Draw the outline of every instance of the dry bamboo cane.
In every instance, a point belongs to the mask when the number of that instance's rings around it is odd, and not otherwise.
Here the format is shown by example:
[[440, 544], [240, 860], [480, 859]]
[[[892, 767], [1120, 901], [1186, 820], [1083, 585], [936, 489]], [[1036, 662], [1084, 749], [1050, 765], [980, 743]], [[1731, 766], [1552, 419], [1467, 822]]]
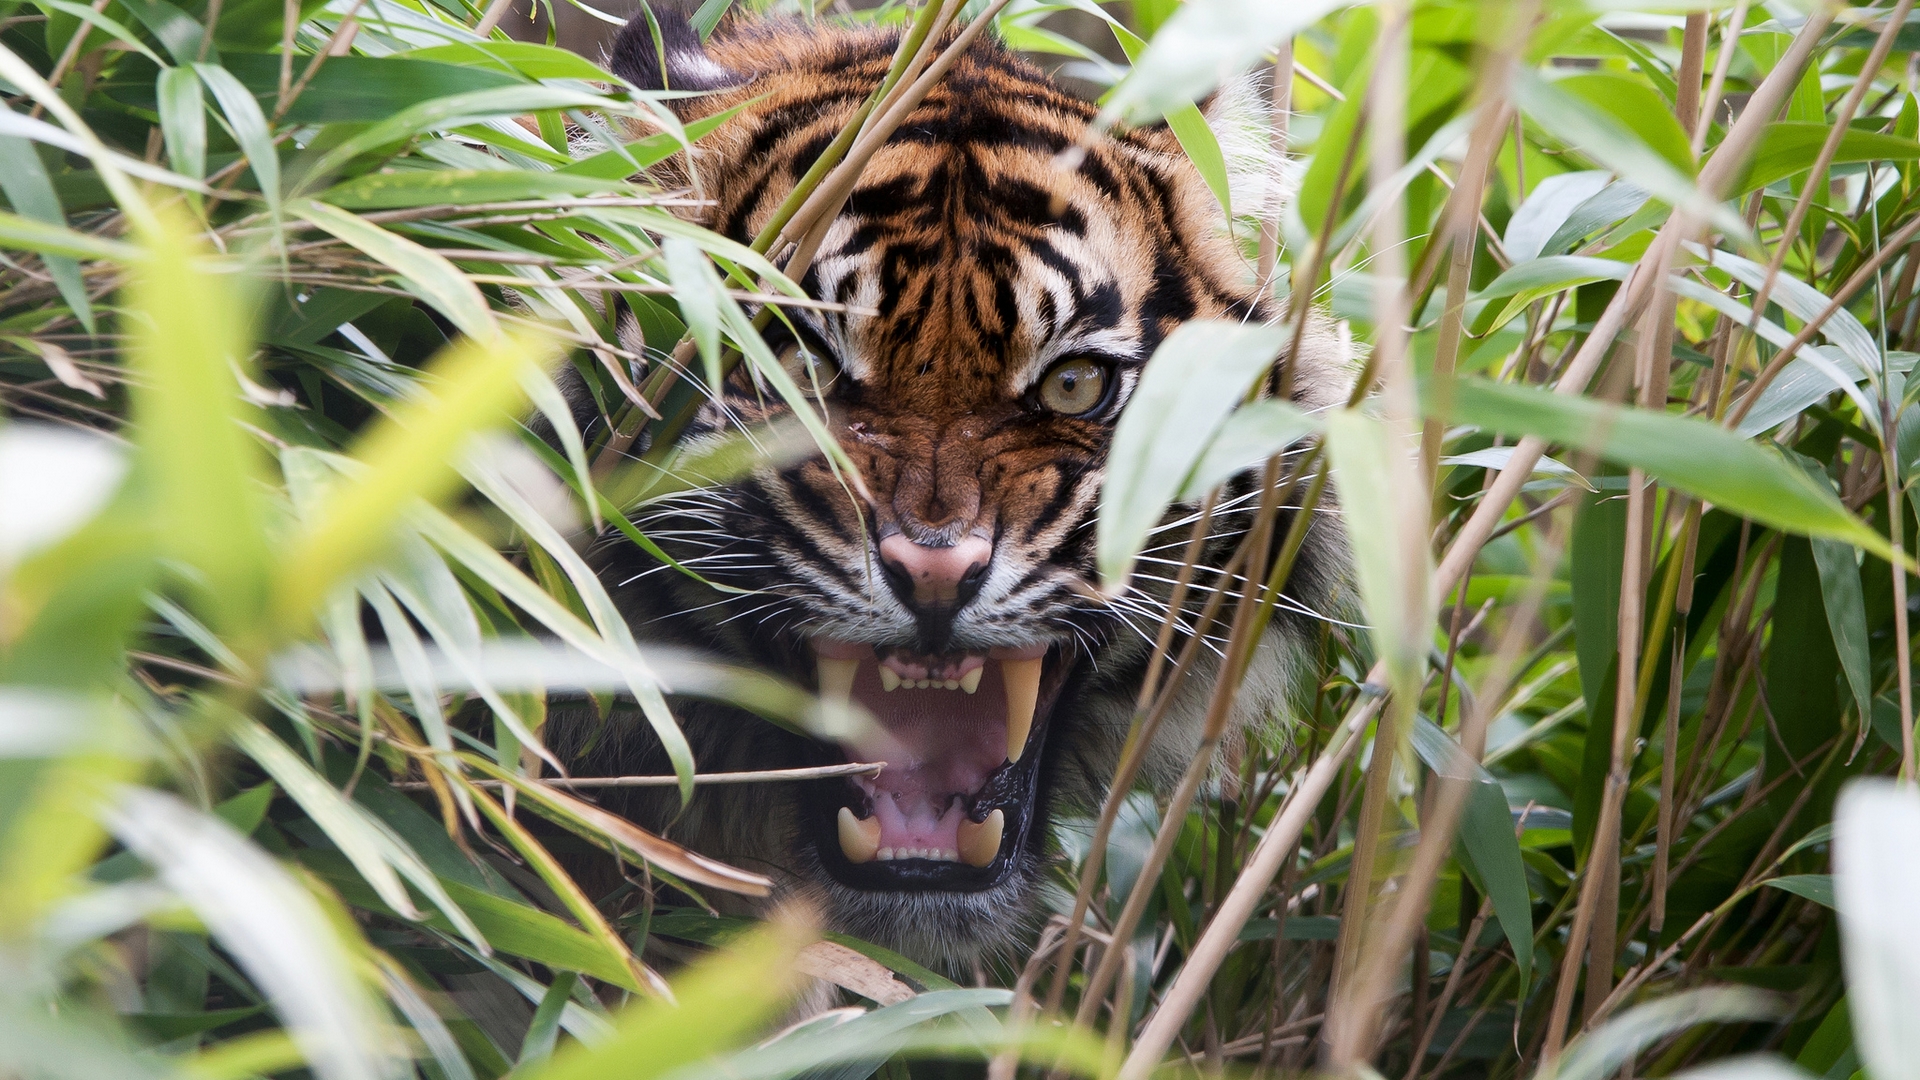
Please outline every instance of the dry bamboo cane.
[[1760, 287], [1755, 292], [1747, 332], [1753, 334], [1764, 314], [1778, 276], [1810, 211], [1814, 195], [1825, 184], [1828, 173], [1855, 114], [1890, 52], [1915, 0], [1898, 0], [1853, 85], [1841, 103], [1832, 122], [1832, 127], [1817, 156], [1800, 195], [1785, 225]]
[[[1487, 727], [1500, 712], [1520, 668], [1518, 663], [1540, 615], [1567, 529], [1557, 527], [1536, 561], [1533, 577], [1520, 609], [1503, 635], [1491, 668], [1470, 708], [1463, 710], [1459, 757], [1462, 768], [1440, 775], [1433, 808], [1421, 821], [1420, 840], [1403, 887], [1397, 895], [1385, 927], [1363, 957], [1360, 968], [1362, 976], [1348, 1004], [1353, 1015], [1362, 1018], [1366, 1027], [1376, 1028], [1384, 1015], [1393, 973], [1425, 917], [1434, 886], [1453, 847], [1455, 833], [1472, 786], [1467, 767], [1478, 763], [1483, 751]], [[1364, 1039], [1351, 1056], [1355, 1064], [1370, 1058], [1379, 1041], [1377, 1037]]]
[[[1143, 1080], [1171, 1045], [1282, 862], [1297, 842], [1309, 815], [1331, 785], [1351, 748], [1350, 735], [1369, 722], [1380, 706], [1379, 698], [1370, 698], [1358, 706], [1335, 732], [1323, 757], [1291, 793], [1140, 1036], [1121, 1071], [1120, 1080]], [[1700, 186], [1711, 197], [1727, 184], [1745, 162], [1771, 116], [1796, 81], [1832, 16], [1825, 9], [1811, 16], [1779, 64], [1756, 89], [1748, 106], [1701, 173]], [[1497, 526], [1544, 451], [1545, 441], [1531, 437], [1523, 439], [1433, 574], [1432, 594], [1444, 600]], [[1555, 387], [1557, 393], [1577, 394], [1583, 391], [1632, 311], [1645, 302], [1650, 283], [1643, 265], [1617, 293]], [[1678, 239], [1699, 227], [1676, 216], [1662, 230], [1655, 246], [1677, 246]], [[1370, 683], [1385, 676], [1384, 665], [1377, 665], [1366, 678]]]
[[[1375, 897], [1380, 832], [1405, 738], [1411, 730], [1420, 691], [1431, 610], [1425, 580], [1429, 558], [1425, 492], [1434, 464], [1421, 458], [1407, 461], [1406, 448], [1421, 448], [1418, 407], [1406, 361], [1407, 338], [1406, 257], [1401, 244], [1405, 211], [1393, 179], [1403, 162], [1410, 44], [1411, 5], [1402, 0], [1382, 4], [1368, 104], [1371, 110], [1369, 180], [1375, 191], [1394, 191], [1374, 217], [1371, 243], [1376, 288], [1374, 300], [1375, 342], [1371, 361], [1380, 370], [1383, 437], [1388, 440], [1393, 467], [1387, 476], [1390, 491], [1369, 496], [1387, 498], [1405, 511], [1394, 559], [1398, 574], [1412, 594], [1389, 601], [1405, 607], [1400, 640], [1379, 640], [1390, 688], [1366, 775], [1346, 882], [1323, 1040], [1327, 1064], [1343, 1073], [1359, 1063], [1363, 1045], [1371, 1036], [1372, 1022], [1351, 1007], [1362, 954], [1363, 935]], [[1460, 205], [1457, 212], [1466, 217], [1478, 208]]]

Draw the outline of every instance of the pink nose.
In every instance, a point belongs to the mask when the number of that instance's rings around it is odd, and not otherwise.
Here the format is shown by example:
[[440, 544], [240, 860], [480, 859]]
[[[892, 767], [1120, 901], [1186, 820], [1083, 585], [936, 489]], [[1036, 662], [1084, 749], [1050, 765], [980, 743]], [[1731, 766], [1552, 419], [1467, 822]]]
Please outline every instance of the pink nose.
[[879, 553], [882, 560], [906, 576], [912, 583], [914, 602], [918, 604], [951, 603], [958, 599], [960, 585], [967, 575], [988, 562], [992, 553], [992, 544], [988, 539], [970, 535], [949, 547], [934, 547], [915, 543], [900, 533], [884, 538], [879, 545]]

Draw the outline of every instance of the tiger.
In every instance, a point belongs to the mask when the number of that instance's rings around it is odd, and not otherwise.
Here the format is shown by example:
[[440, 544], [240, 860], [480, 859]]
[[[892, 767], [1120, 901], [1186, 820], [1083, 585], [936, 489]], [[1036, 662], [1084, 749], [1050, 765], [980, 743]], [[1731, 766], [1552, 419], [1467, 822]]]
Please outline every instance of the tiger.
[[[698, 700], [675, 704], [702, 773], [885, 762], [879, 773], [783, 783], [700, 786], [688, 806], [656, 789], [612, 789], [604, 805], [703, 852], [773, 877], [777, 895], [808, 900], [832, 928], [951, 970], [1006, 954], [1045, 917], [1051, 824], [1100, 806], [1126, 736], [1196, 507], [1175, 506], [1123, 596], [1095, 588], [1095, 515], [1116, 424], [1154, 351], [1178, 326], [1201, 319], [1266, 320], [1279, 314], [1206, 183], [1165, 123], [1086, 136], [1097, 109], [988, 35], [979, 36], [869, 161], [799, 285], [822, 304], [770, 321], [766, 342], [817, 400], [841, 453], [766, 463], [744, 478], [651, 504], [634, 520], [672, 563], [609, 529], [591, 547], [595, 569], [642, 642], [686, 647], [769, 672], [870, 713], [874, 723], [842, 740], [801, 735], [737, 708]], [[610, 69], [638, 89], [661, 91], [685, 124], [738, 110], [653, 178], [698, 192], [700, 223], [742, 244], [754, 237], [887, 73], [903, 31], [737, 15], [705, 41], [683, 16], [634, 17], [611, 46]], [[1279, 613], [1259, 644], [1233, 708], [1234, 731], [1283, 725], [1345, 576], [1336, 514], [1314, 514]], [[552, 725], [578, 776], [660, 774], [670, 763], [648, 728], [620, 710]], [[1194, 755], [1219, 659], [1213, 640], [1167, 711], [1142, 775], [1164, 790]], [[1292, 399], [1313, 411], [1345, 399], [1352, 362], [1319, 316], [1288, 355]], [[788, 409], [742, 364], [700, 412], [688, 439], [712, 439], [779, 418]], [[1247, 528], [1259, 494], [1245, 478], [1220, 505], [1201, 562], [1219, 568]], [[1262, 133], [1236, 173], [1271, 189], [1279, 178]], [[1228, 104], [1258, 111], [1258, 92], [1221, 90], [1206, 103], [1212, 117]], [[1215, 575], [1197, 577], [1183, 620], [1190, 625]]]

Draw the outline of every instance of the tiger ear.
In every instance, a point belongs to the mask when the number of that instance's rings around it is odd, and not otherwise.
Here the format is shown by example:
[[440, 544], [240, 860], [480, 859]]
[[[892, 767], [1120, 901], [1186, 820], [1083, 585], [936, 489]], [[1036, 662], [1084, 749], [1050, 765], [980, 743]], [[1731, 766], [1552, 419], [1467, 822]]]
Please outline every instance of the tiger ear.
[[712, 91], [746, 82], [746, 78], [713, 60], [686, 12], [664, 3], [658, 11], [645, 4], [631, 17], [614, 42], [609, 60], [611, 70], [641, 91]]
[[1299, 167], [1274, 141], [1273, 112], [1265, 79], [1256, 73], [1228, 80], [1200, 103], [1201, 110], [1221, 149], [1226, 166], [1230, 195], [1236, 216], [1270, 217], [1286, 204], [1298, 182]]

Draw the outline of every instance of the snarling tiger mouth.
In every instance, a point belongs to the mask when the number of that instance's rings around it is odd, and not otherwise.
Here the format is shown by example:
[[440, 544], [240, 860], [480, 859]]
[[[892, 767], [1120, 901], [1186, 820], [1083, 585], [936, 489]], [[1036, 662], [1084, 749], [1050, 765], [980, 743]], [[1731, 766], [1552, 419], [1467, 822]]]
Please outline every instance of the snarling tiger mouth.
[[808, 818], [822, 865], [841, 883], [860, 889], [974, 891], [993, 887], [1011, 873], [1022, 851], [1038, 840], [1036, 790], [1048, 723], [1072, 665], [1066, 649], [1046, 645], [929, 655], [893, 648], [817, 636], [811, 639], [821, 696], [860, 705], [876, 722], [838, 748], [848, 760], [886, 763], [879, 773], [819, 785]]

